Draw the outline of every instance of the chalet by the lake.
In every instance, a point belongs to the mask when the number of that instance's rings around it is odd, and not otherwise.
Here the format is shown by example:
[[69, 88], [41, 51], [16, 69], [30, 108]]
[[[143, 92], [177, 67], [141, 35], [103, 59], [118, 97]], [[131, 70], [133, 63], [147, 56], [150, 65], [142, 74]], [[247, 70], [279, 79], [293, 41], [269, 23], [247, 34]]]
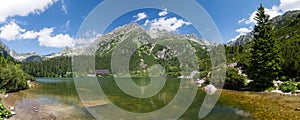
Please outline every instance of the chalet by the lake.
[[104, 70], [97, 70], [95, 71], [96, 75], [102, 75], [100, 76], [105, 75], [111, 74], [110, 73], [110, 71], [106, 69]]

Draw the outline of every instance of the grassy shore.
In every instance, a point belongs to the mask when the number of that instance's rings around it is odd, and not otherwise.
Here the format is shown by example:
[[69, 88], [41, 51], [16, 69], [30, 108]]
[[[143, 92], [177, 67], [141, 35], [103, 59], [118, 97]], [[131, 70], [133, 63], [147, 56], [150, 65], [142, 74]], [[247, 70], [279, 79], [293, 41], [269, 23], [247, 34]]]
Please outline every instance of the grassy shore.
[[300, 118], [300, 111], [296, 111], [295, 109], [300, 107], [300, 95], [294, 96], [296, 95], [286, 96], [285, 96], [273, 93], [259, 92], [243, 92], [239, 91], [223, 90], [222, 93], [220, 101], [221, 102], [227, 105], [235, 107], [240, 108], [251, 113], [254, 116], [263, 120], [287, 120], [285, 119], [292, 120], [299, 120]]

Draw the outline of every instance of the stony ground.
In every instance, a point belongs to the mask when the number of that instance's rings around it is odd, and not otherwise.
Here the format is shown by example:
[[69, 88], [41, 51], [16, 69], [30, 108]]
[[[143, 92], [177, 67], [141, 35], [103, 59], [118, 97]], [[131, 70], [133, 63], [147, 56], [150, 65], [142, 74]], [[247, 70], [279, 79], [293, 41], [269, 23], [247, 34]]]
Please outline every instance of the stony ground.
[[223, 90], [222, 93], [220, 101], [221, 102], [228, 105], [241, 108], [242, 109], [249, 112], [253, 115], [260, 119], [265, 120], [272, 120], [270, 119], [283, 120], [287, 119], [290, 120], [299, 120], [300, 118], [300, 111], [299, 111], [295, 109], [300, 108], [300, 95], [294, 96], [296, 95], [285, 95], [285, 96], [280, 94], [263, 92], [243, 92], [237, 91]]

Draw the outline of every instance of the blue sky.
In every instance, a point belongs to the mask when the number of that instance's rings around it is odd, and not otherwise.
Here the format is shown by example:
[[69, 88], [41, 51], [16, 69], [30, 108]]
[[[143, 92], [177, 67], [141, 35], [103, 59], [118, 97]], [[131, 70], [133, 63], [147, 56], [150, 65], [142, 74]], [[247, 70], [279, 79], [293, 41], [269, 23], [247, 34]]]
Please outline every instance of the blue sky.
[[[74, 46], [76, 34], [81, 24], [89, 13], [100, 3], [103, 1], [99, 0], [41, 0], [38, 2], [35, 0], [0, 0], [0, 40], [13, 49], [20, 53], [36, 52], [40, 54], [44, 55], [60, 51], [64, 46]], [[289, 10], [293, 10], [300, 9], [300, 0], [195, 0], [202, 5], [214, 21], [220, 32], [224, 43], [250, 31], [255, 24], [252, 18], [260, 3], [262, 3], [266, 8], [267, 13], [273, 17], [277, 15], [280, 15]], [[153, 9], [138, 9], [122, 16], [111, 24], [107, 29], [107, 31], [111, 31], [116, 27], [133, 22], [136, 22], [149, 30], [162, 30], [170, 32], [175, 32], [180, 34], [187, 33], [194, 33], [195, 30], [190, 22], [179, 16], [168, 11], [168, 8], [164, 8], [162, 4], [161, 10]], [[194, 15], [197, 15], [197, 11], [195, 11]], [[100, 33], [92, 33], [96, 35]]]

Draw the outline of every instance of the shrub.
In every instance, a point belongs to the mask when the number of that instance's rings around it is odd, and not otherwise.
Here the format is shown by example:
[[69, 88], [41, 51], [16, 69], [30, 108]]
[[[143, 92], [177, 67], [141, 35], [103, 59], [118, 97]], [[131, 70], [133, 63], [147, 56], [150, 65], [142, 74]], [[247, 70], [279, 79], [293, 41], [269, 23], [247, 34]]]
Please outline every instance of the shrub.
[[13, 92], [21, 90], [28, 88], [27, 81], [28, 80], [34, 80], [34, 78], [28, 75], [21, 70], [18, 66], [14, 65], [7, 65], [6, 68], [0, 68], [0, 77], [0, 90], [4, 91], [5, 92]]
[[290, 81], [286, 82], [285, 82], [280, 85], [280, 90], [284, 92], [291, 92], [297, 89], [294, 83]]
[[249, 87], [251, 91], [257, 91], [255, 92], [264, 91], [269, 88], [274, 86], [272, 82], [268, 81], [258, 81], [260, 82], [256, 81], [252, 81], [248, 84], [248, 88]]
[[298, 82], [297, 85], [298, 90], [300, 90], [300, 82]]
[[274, 87], [270, 87], [266, 89], [266, 90], [270, 92], [271, 91], [277, 89]]
[[281, 76], [280, 80], [281, 78], [281, 81], [287, 81], [288, 80], [287, 76]]
[[238, 75], [238, 70], [234, 68], [228, 67], [226, 73], [226, 77], [224, 85], [224, 87], [222, 88], [227, 89], [236, 90], [240, 90], [246, 86], [246, 78], [243, 76], [239, 74]]
[[0, 101], [0, 120], [5, 119], [3, 118], [7, 118], [11, 116], [11, 114], [4, 106]]

